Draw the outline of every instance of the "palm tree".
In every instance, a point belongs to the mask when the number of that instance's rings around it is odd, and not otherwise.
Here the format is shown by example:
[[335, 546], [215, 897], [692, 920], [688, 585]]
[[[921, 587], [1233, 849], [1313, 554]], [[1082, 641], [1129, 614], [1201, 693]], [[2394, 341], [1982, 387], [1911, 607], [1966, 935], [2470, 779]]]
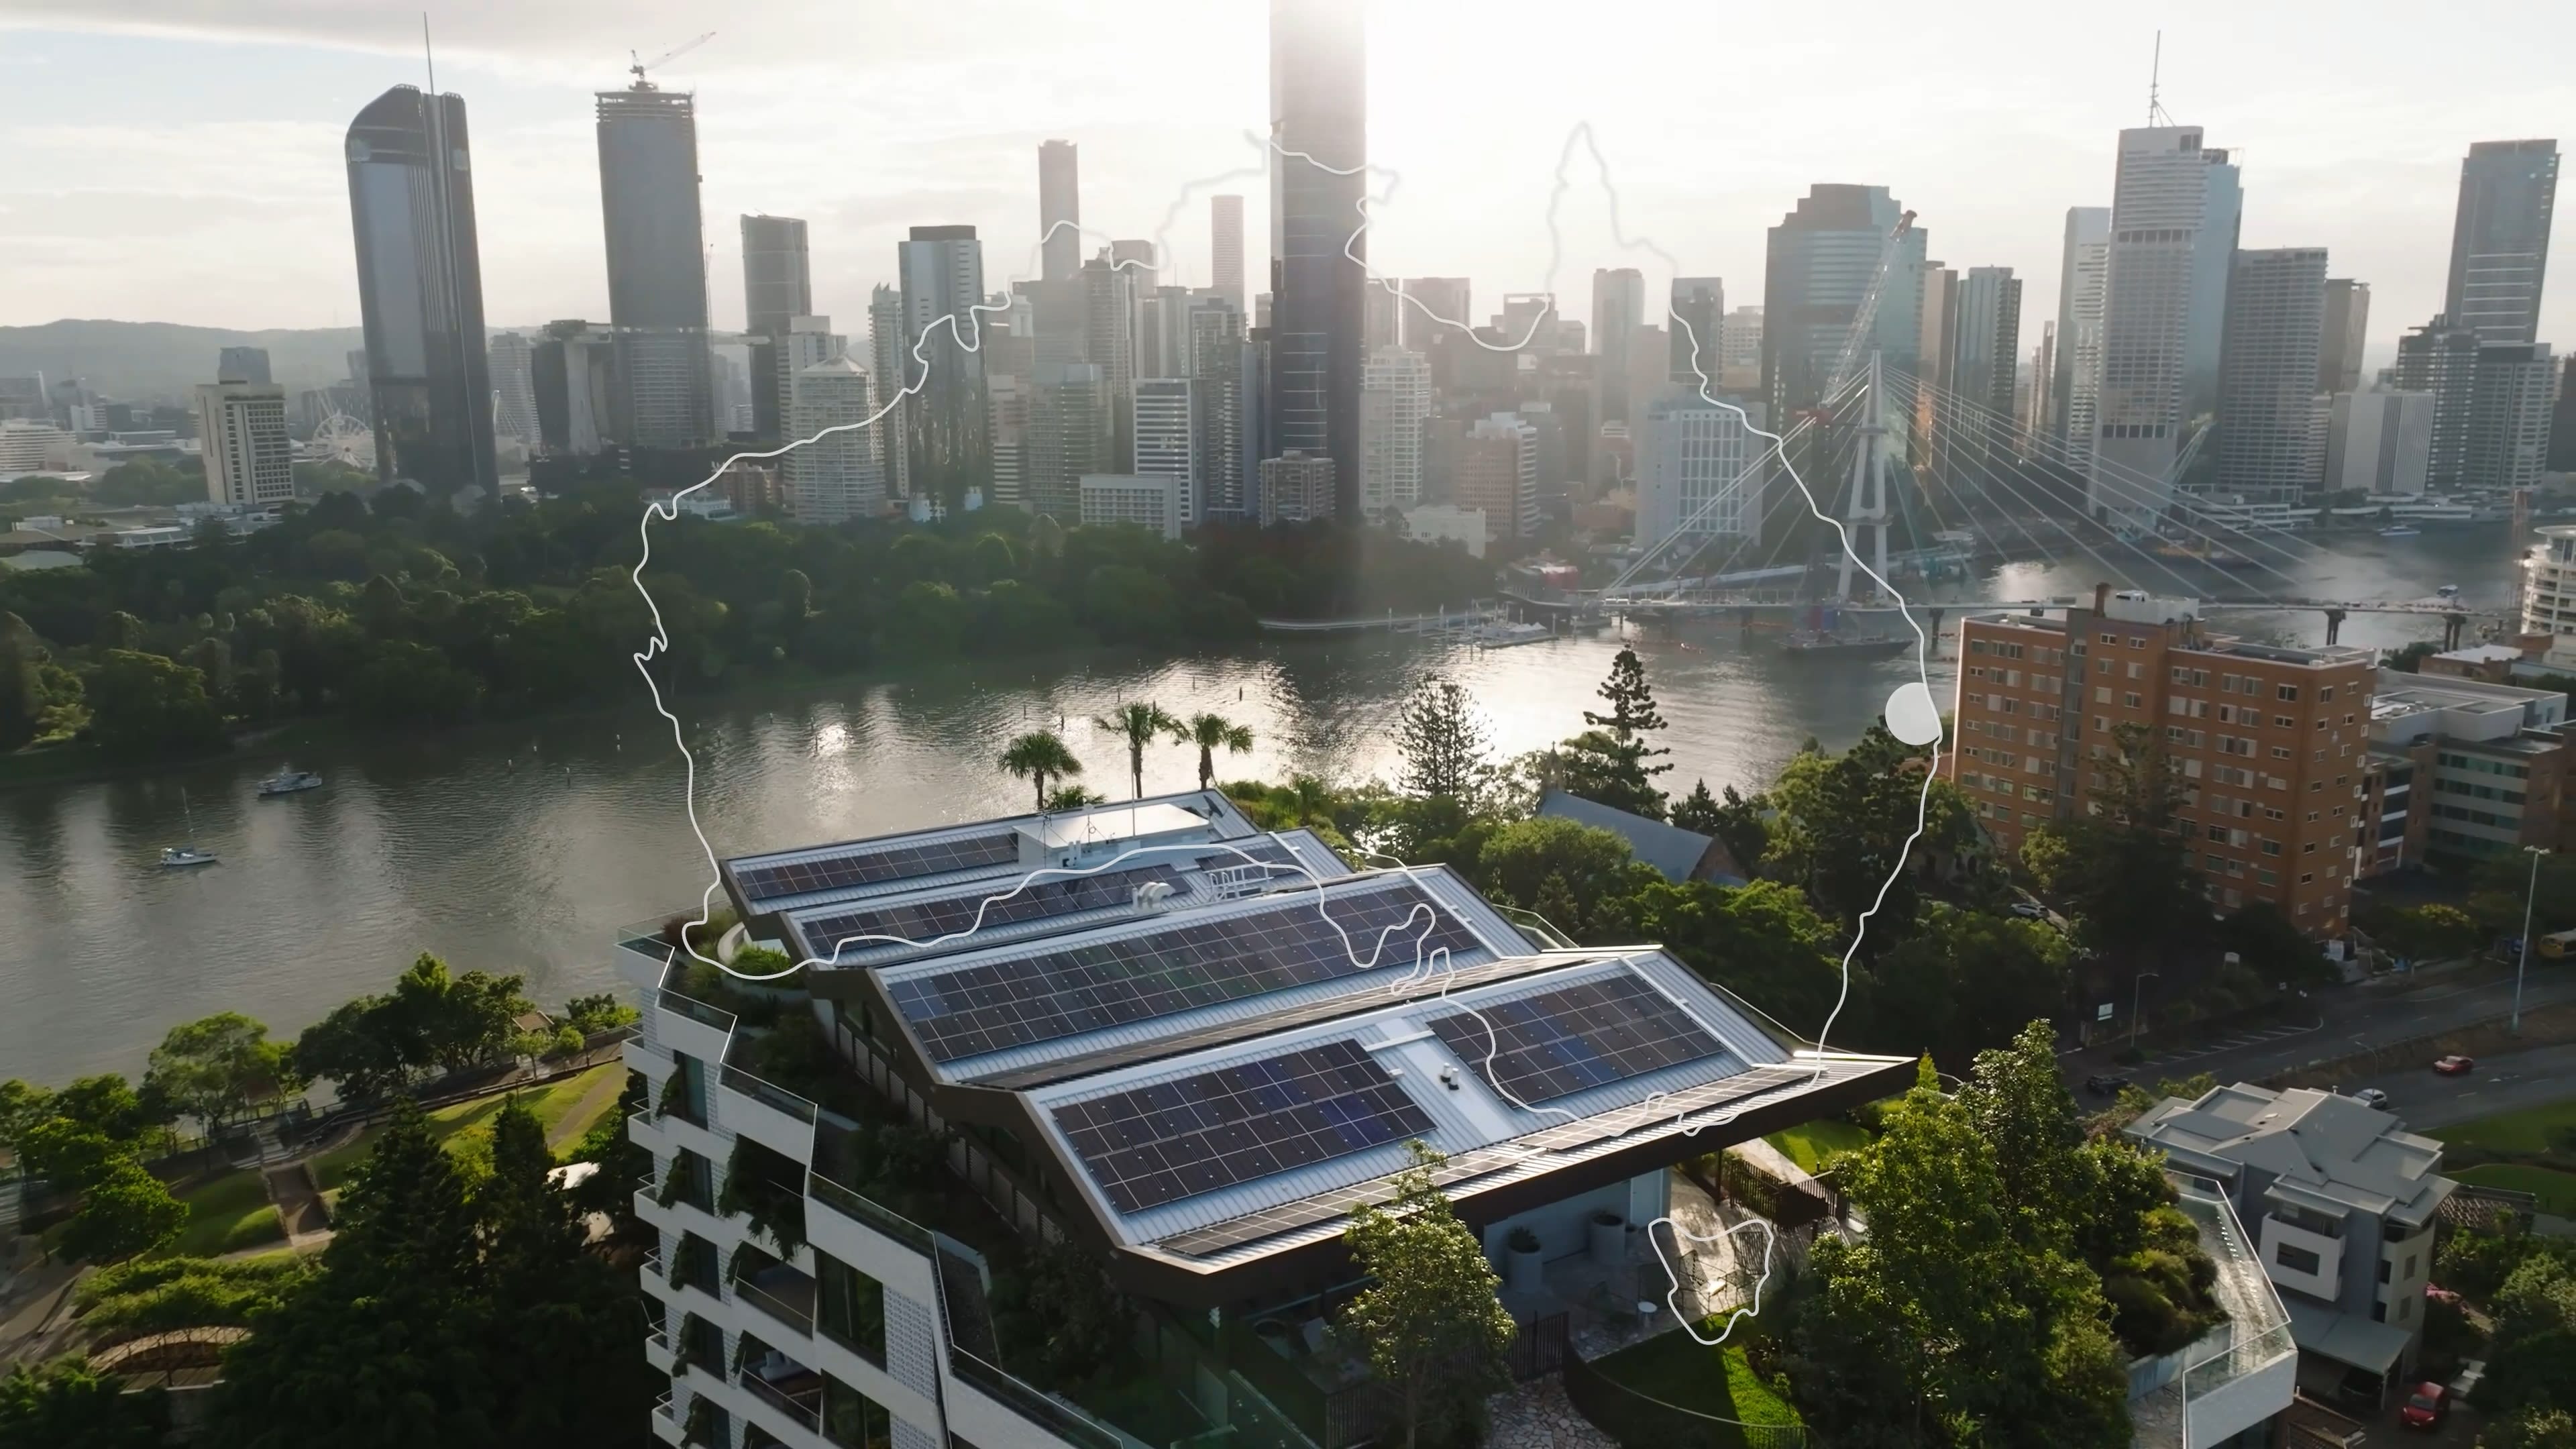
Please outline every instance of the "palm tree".
[[1149, 702], [1131, 702], [1120, 707], [1114, 714], [1095, 718], [1094, 727], [1123, 737], [1127, 744], [1136, 799], [1142, 799], [1142, 761], [1145, 748], [1158, 736], [1169, 734], [1178, 742], [1185, 740], [1185, 730], [1181, 722], [1156, 704]]
[[1017, 736], [997, 760], [1002, 768], [1017, 777], [1034, 780], [1038, 809], [1044, 811], [1047, 805], [1047, 784], [1050, 777], [1062, 778], [1081, 774], [1083, 767], [1059, 736], [1050, 731], [1038, 731]]
[[1198, 770], [1199, 788], [1204, 791], [1212, 786], [1214, 773], [1213, 752], [1220, 747], [1234, 754], [1248, 753], [1253, 748], [1254, 738], [1249, 727], [1237, 725], [1217, 714], [1204, 712], [1192, 716], [1183, 728], [1181, 743], [1195, 745], [1199, 750]]

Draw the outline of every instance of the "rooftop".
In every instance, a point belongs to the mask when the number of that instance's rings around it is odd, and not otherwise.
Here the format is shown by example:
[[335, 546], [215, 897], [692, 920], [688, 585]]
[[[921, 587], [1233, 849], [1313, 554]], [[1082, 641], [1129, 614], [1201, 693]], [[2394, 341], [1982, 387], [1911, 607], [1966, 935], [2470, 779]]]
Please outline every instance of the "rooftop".
[[2166, 1098], [2125, 1129], [2129, 1135], [2164, 1150], [2177, 1169], [2232, 1181], [2242, 1167], [2253, 1167], [2275, 1178], [2265, 1195], [2337, 1218], [2356, 1210], [2415, 1227], [2427, 1222], [2454, 1185], [2437, 1173], [2442, 1151], [2440, 1142], [2403, 1131], [2397, 1119], [2347, 1096], [2304, 1088], [2279, 1090], [2241, 1083], [2217, 1088], [2196, 1100]]
[[[1556, 790], [1545, 791], [1536, 809], [1539, 815], [1567, 818], [1580, 824], [1609, 831], [1625, 840], [1635, 858], [1674, 882], [1696, 879], [1715, 844], [1712, 837]], [[1718, 861], [1712, 863], [1711, 875], [1738, 882], [1743, 879], [1732, 860], [1720, 849]]]

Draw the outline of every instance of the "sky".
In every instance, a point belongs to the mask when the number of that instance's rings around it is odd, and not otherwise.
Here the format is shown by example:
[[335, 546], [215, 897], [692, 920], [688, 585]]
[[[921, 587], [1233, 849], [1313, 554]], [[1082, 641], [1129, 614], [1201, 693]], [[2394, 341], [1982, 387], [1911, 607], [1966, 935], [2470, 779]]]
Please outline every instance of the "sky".
[[[2372, 358], [2440, 307], [2461, 156], [2471, 140], [2551, 135], [2576, 121], [2576, 6], [2525, 0], [2407, 4], [2178, 0], [2156, 9], [1978, 0], [1949, 5], [1374, 0], [1370, 21], [1370, 152], [1382, 205], [1367, 250], [1381, 274], [1470, 276], [1479, 320], [1508, 292], [1556, 290], [1567, 315], [1586, 316], [1594, 266], [1640, 266], [1655, 298], [1671, 269], [1642, 247], [1622, 248], [1591, 157], [1576, 149], [1552, 243], [1546, 215], [1570, 137], [1587, 125], [1616, 184], [1619, 227], [1672, 255], [1685, 275], [1723, 277], [1729, 306], [1759, 303], [1765, 230], [1818, 181], [1886, 184], [1928, 231], [1930, 254], [1952, 266], [2009, 265], [2024, 281], [2024, 354], [2056, 311], [2064, 209], [2109, 203], [2118, 128], [2142, 123], [2160, 25], [2162, 103], [2244, 167], [2244, 247], [2325, 245], [2333, 274], [2370, 283]], [[808, 218], [817, 308], [854, 334], [907, 226], [969, 222], [984, 239], [988, 287], [1035, 271], [1037, 142], [1054, 136], [1079, 143], [1088, 243], [1165, 234], [1173, 281], [1206, 283], [1208, 195], [1244, 193], [1255, 291], [1267, 248], [1260, 133], [1266, 126], [1266, 6], [1243, 1], [733, 0], [721, 7], [650, 0], [431, 1], [437, 85], [468, 100], [487, 320], [504, 326], [607, 313], [590, 93], [624, 85], [630, 48], [649, 57], [715, 31], [654, 79], [697, 94], [713, 323], [742, 325], [738, 214], [761, 211]], [[388, 85], [423, 82], [420, 8], [377, 0], [0, 0], [0, 326], [86, 316], [247, 328], [356, 325], [358, 309], [341, 144], [349, 117]], [[2558, 227], [2541, 338], [2576, 347], [2576, 225]], [[2476, 74], [2446, 74], [2438, 56], [2474, 54]]]

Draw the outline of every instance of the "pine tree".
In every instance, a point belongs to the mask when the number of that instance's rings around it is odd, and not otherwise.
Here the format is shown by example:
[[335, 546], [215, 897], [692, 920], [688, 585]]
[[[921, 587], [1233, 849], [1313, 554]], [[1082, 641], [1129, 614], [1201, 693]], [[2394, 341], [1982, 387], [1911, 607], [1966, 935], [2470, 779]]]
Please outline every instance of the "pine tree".
[[1702, 834], [1714, 836], [1722, 819], [1720, 806], [1709, 791], [1704, 778], [1695, 782], [1692, 792], [1670, 807], [1668, 819], [1675, 826]]
[[1402, 758], [1400, 787], [1417, 798], [1450, 802], [1464, 809], [1473, 809], [1490, 777], [1490, 743], [1481, 722], [1472, 711], [1472, 698], [1460, 684], [1436, 676], [1426, 676], [1407, 700], [1399, 717], [1397, 739]]
[[1639, 657], [1632, 648], [1624, 648], [1615, 656], [1610, 673], [1596, 693], [1612, 707], [1608, 715], [1585, 711], [1585, 724], [1598, 728], [1607, 728], [1624, 743], [1643, 733], [1667, 727], [1668, 723], [1660, 714]]

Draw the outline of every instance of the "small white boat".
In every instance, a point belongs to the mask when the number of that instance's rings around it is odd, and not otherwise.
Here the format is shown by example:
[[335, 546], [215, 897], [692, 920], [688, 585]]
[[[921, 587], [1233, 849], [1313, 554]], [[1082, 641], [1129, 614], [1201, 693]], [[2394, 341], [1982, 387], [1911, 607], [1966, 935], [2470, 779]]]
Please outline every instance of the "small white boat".
[[2420, 536], [2421, 530], [2410, 526], [2398, 525], [2379, 530], [2379, 536], [2386, 538], [2403, 538]]
[[159, 865], [164, 868], [181, 868], [213, 864], [219, 860], [215, 854], [192, 845], [166, 847], [160, 852]]
[[261, 782], [258, 792], [261, 797], [272, 797], [320, 788], [325, 782], [317, 773], [286, 767]]
[[1480, 627], [1473, 636], [1478, 643], [1487, 648], [1507, 647], [1538, 642], [1556, 637], [1553, 630], [1544, 624], [1528, 623], [1493, 622]]
[[2441, 585], [2437, 590], [2437, 596], [2443, 599], [2456, 599], [2461, 592], [2461, 586], [2455, 583]]

